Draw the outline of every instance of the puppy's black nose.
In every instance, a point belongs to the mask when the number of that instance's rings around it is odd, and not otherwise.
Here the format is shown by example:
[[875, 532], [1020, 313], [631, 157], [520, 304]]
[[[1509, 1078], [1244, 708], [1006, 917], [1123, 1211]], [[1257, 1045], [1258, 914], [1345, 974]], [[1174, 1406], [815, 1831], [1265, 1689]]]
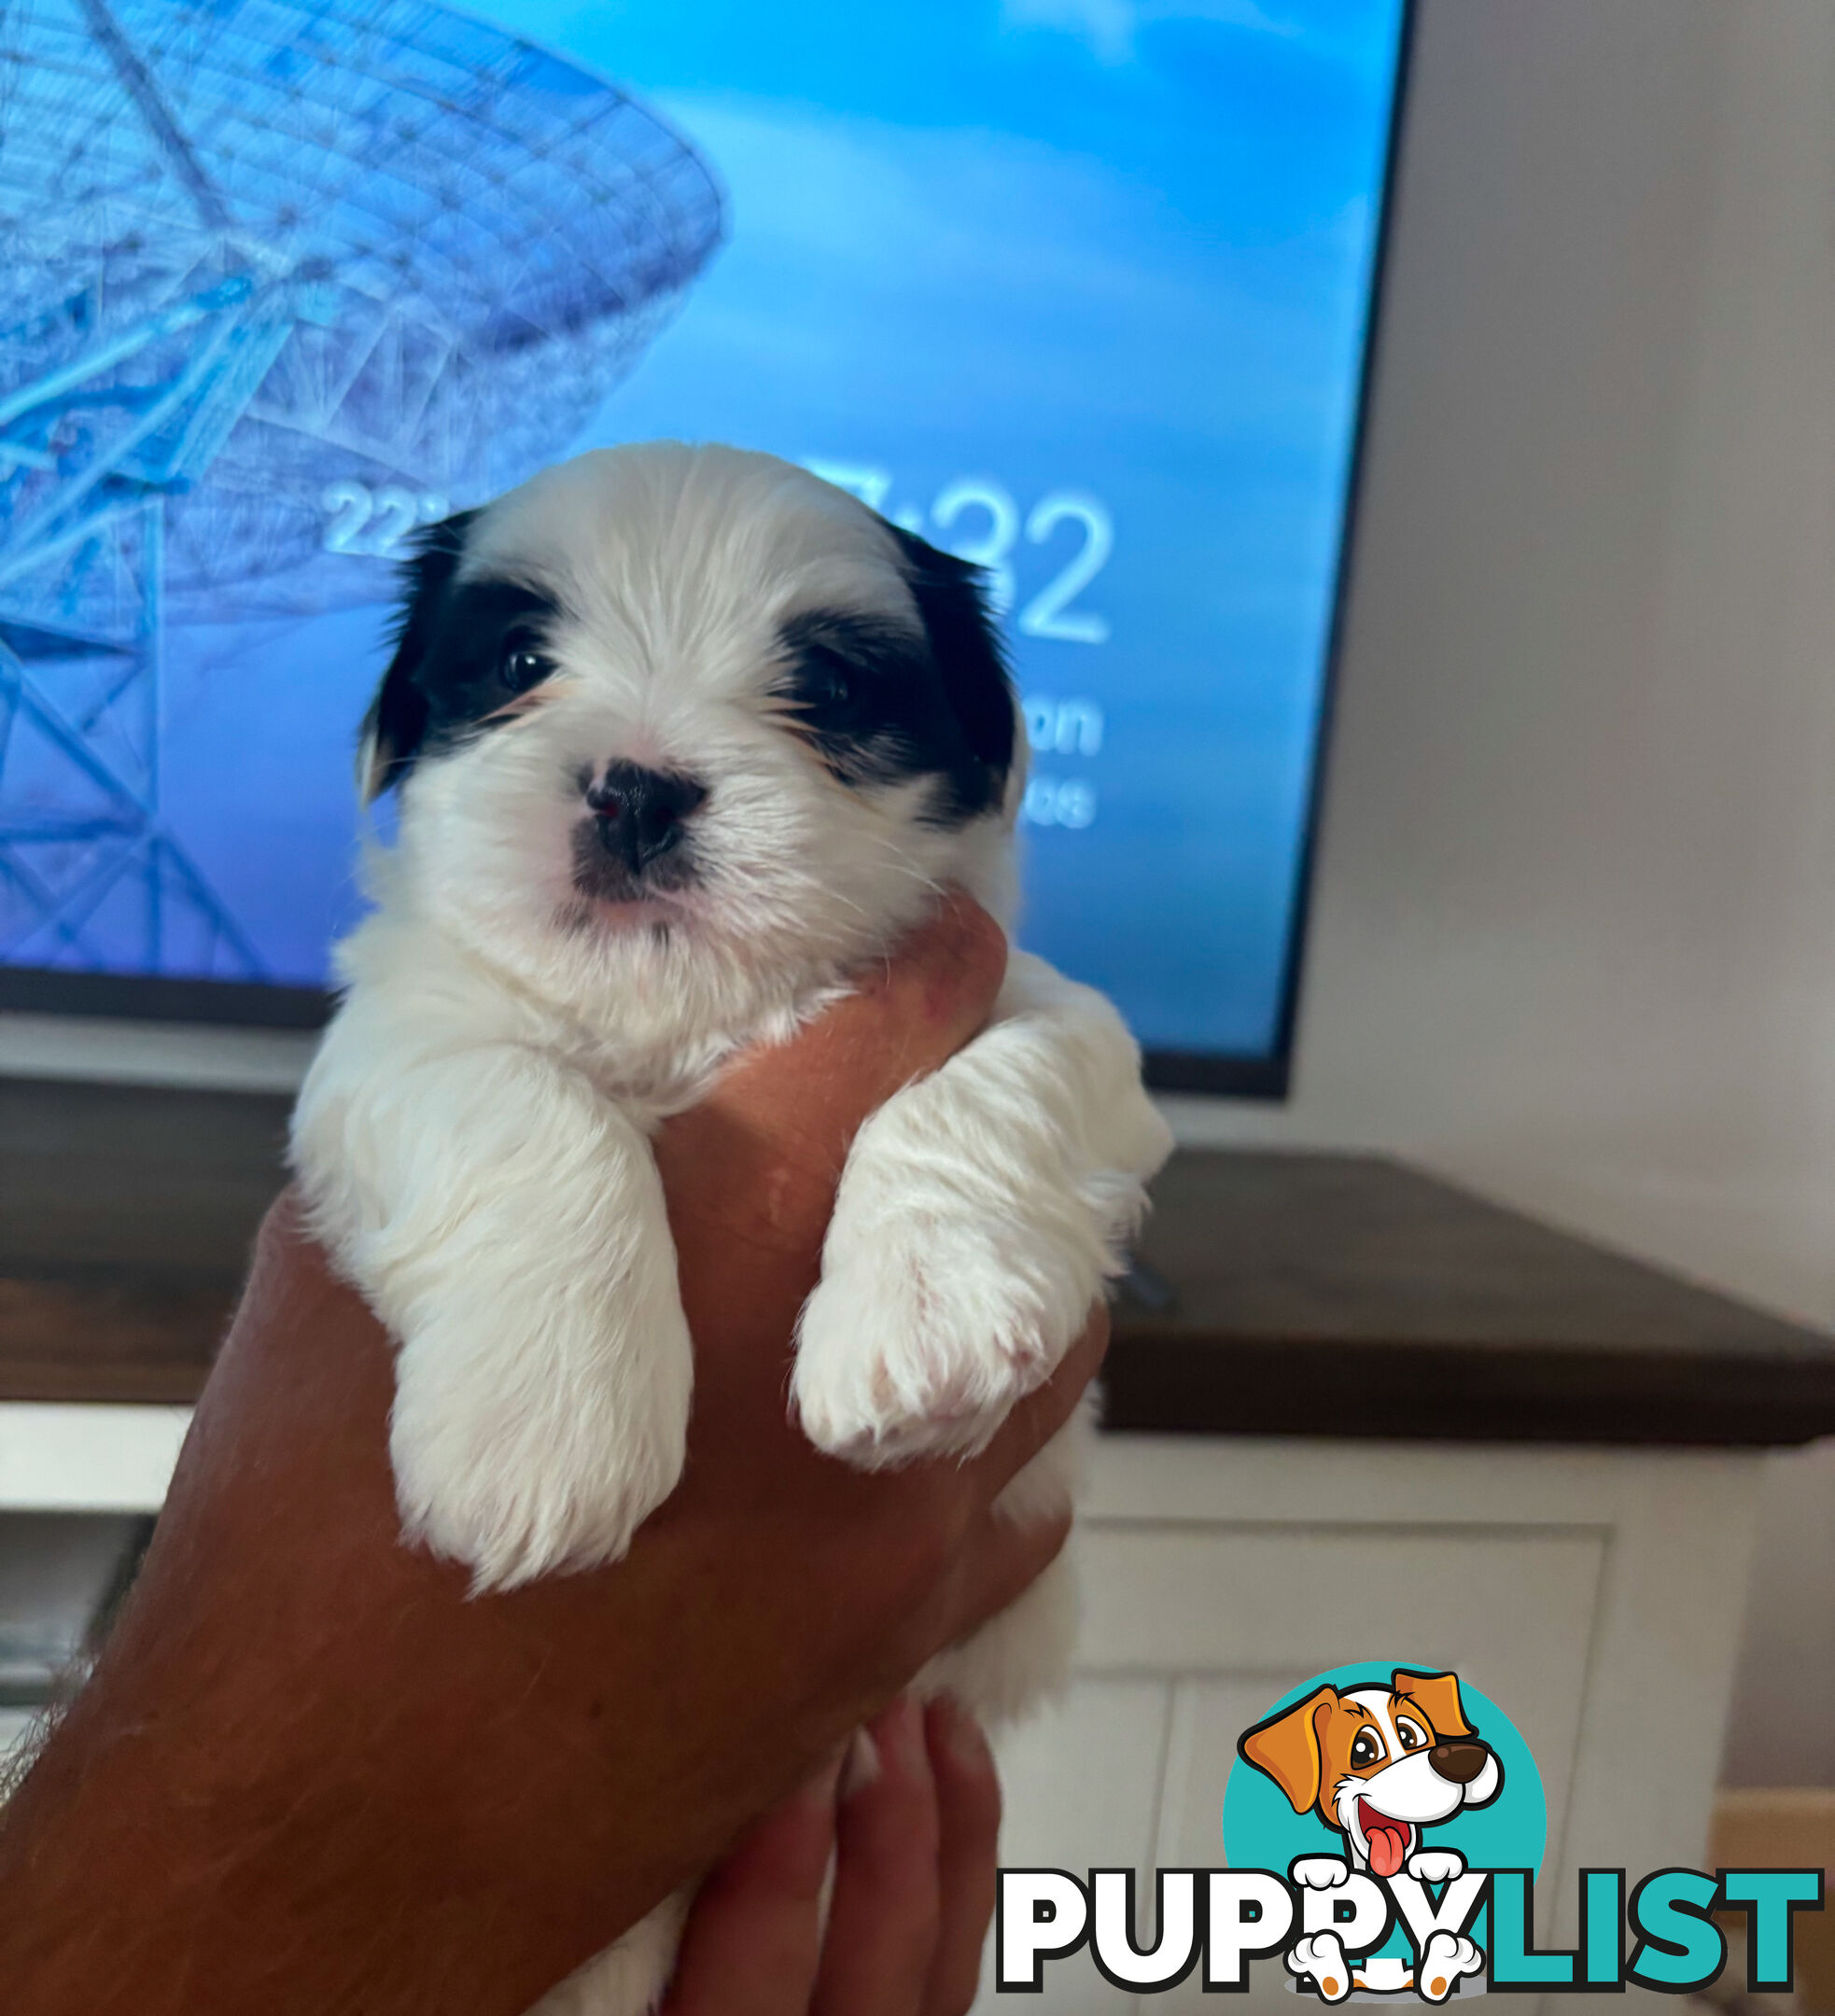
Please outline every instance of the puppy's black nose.
[[1463, 1785], [1471, 1783], [1481, 1772], [1490, 1753], [1486, 1744], [1474, 1742], [1451, 1742], [1436, 1744], [1430, 1750], [1429, 1762], [1436, 1773], [1450, 1782]]
[[633, 875], [678, 845], [684, 822], [707, 798], [707, 788], [694, 779], [677, 774], [653, 771], [625, 763], [613, 763], [586, 791], [586, 802], [594, 815], [599, 845]]

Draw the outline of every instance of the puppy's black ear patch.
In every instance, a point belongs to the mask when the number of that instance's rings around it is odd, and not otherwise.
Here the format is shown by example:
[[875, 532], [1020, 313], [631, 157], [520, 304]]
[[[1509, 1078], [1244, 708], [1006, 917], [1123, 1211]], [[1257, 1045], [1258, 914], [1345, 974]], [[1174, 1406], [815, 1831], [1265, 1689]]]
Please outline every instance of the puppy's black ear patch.
[[465, 547], [468, 530], [479, 512], [467, 510], [414, 532], [410, 555], [401, 567], [402, 595], [393, 633], [393, 655], [362, 725], [359, 741], [358, 787], [364, 803], [371, 802], [406, 777], [426, 740], [430, 716], [428, 697], [418, 676], [432, 647]]
[[971, 763], [952, 780], [960, 815], [970, 818], [999, 804], [1015, 755], [1016, 712], [1012, 681], [997, 623], [988, 601], [984, 570], [939, 549], [903, 528], [888, 525], [900, 549], [903, 570], [916, 600], [948, 704], [960, 726]]

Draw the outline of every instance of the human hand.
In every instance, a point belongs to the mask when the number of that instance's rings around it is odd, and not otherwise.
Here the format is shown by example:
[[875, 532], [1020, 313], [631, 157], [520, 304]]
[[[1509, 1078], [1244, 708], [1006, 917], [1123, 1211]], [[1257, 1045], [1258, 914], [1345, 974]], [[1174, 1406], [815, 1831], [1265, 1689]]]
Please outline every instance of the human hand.
[[[688, 1920], [677, 1973], [662, 2016], [963, 2016], [976, 1994], [981, 1955], [996, 1898], [1000, 1790], [991, 1755], [974, 1719], [945, 1699], [921, 1709], [906, 1697], [881, 1714], [870, 1729], [880, 1768], [863, 1784], [850, 1785], [833, 1764], [754, 1825], [703, 1885]], [[820, 1897], [831, 1852], [835, 1870], [832, 1907], [823, 1926]]]
[[815, 1771], [934, 1653], [1008, 1603], [1058, 1550], [1062, 1531], [1018, 1532], [990, 1515], [1002, 1488], [1068, 1417], [1104, 1348], [1100, 1317], [1049, 1386], [1025, 1400], [982, 1458], [868, 1477], [818, 1454], [785, 1419], [790, 1341], [853, 1129], [913, 1072], [940, 1063], [981, 1027], [999, 987], [1004, 942], [985, 916], [956, 903], [860, 990], [785, 1047], [741, 1060], [704, 1108], [671, 1124], [657, 1143], [698, 1365], [685, 1480], [615, 1568], [469, 1601], [464, 1571], [401, 1545], [387, 1457], [388, 1341], [356, 1295], [333, 1279], [285, 1203], [269, 1219], [240, 1314], [203, 1396], [139, 1585], [105, 1656], [0, 1825], [0, 1959], [11, 2016], [175, 2016], [200, 2008], [284, 2016], [360, 2006], [368, 2016], [519, 2016], [548, 1988], [724, 1851], [743, 1826]]

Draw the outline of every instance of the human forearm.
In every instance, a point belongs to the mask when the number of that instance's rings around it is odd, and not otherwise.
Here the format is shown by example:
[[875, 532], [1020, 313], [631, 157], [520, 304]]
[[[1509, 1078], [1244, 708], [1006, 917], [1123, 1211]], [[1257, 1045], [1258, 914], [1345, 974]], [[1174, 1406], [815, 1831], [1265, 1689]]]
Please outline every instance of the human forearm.
[[946, 1055], [986, 973], [937, 1021], [935, 972], [914, 998], [865, 999], [810, 1048], [735, 1076], [719, 1099], [661, 1144], [700, 1371], [687, 1477], [617, 1568], [470, 1601], [463, 1572], [400, 1545], [385, 1440], [391, 1365], [381, 1330], [284, 1218], [270, 1227], [240, 1320], [209, 1386], [140, 1586], [101, 1668], [0, 1827], [0, 1966], [10, 2016], [197, 2016], [200, 2010], [310, 2016], [518, 2016], [540, 1993], [722, 1850], [740, 1826], [808, 1772], [935, 1649], [1012, 1598], [1057, 1542], [996, 1529], [987, 1511], [1001, 1485], [1063, 1417], [1100, 1349], [1093, 1338], [979, 1463], [866, 1477], [815, 1454], [784, 1419], [787, 1337], [810, 1280], [847, 1129], [914, 1066], [906, 1052], [866, 1043], [877, 1015]]

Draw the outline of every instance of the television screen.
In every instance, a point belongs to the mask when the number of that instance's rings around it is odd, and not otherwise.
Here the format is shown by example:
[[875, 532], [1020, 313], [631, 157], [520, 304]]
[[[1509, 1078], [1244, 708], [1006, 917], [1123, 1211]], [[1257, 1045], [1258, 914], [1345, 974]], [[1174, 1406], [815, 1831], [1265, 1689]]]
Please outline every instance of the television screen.
[[751, 0], [500, 0], [462, 12], [417, 0], [27, 0], [7, 9], [0, 64], [0, 959], [13, 968], [317, 987], [332, 937], [354, 914], [354, 732], [383, 665], [394, 564], [413, 529], [583, 447], [662, 436], [728, 441], [791, 457], [988, 570], [1009, 630], [1033, 762], [1023, 811], [1026, 944], [1117, 999], [1168, 1083], [1274, 1089], [1282, 1074], [1398, 76], [1405, 0], [936, 0], [921, 7]]

